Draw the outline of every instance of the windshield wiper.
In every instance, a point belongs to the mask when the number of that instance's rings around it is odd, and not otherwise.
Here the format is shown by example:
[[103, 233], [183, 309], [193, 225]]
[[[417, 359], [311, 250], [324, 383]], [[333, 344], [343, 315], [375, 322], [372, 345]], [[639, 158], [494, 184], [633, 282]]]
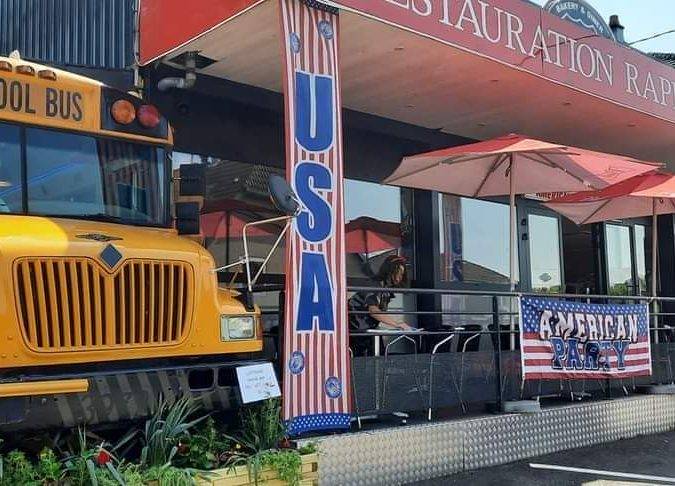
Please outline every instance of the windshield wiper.
[[106, 222], [121, 223], [125, 224], [135, 221], [133, 220], [129, 220], [116, 216], [111, 215], [104, 213], [96, 213], [92, 214], [50, 214], [45, 216], [50, 217], [65, 218], [74, 219], [89, 220]]

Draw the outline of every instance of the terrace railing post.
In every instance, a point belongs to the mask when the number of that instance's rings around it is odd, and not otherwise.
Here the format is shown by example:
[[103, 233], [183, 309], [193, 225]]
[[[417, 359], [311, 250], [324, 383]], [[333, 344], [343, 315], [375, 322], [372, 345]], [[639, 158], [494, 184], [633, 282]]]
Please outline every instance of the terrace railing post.
[[493, 342], [495, 349], [495, 361], [496, 411], [502, 411], [503, 405], [502, 369], [501, 358], [501, 332], [499, 314], [499, 303], [497, 295], [493, 295], [492, 298], [493, 337]]
[[[279, 363], [283, 362], [284, 337], [285, 309], [285, 290], [280, 290], [278, 297], [278, 315], [277, 348], [277, 358]], [[283, 366], [281, 366], [281, 371], [283, 371]]]

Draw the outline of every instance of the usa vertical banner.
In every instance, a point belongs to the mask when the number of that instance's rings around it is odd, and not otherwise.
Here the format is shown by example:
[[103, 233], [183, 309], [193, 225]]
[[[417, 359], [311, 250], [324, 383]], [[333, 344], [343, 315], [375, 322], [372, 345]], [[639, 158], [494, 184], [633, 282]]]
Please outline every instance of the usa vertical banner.
[[286, 173], [301, 203], [301, 210], [287, 239], [286, 256], [286, 295], [285, 299], [283, 409], [289, 432], [294, 435], [308, 431], [347, 428], [350, 423], [348, 328], [346, 312], [346, 276], [344, 250], [343, 154], [342, 149], [341, 105], [338, 60], [338, 16], [336, 10], [311, 0], [279, 0], [284, 58]]

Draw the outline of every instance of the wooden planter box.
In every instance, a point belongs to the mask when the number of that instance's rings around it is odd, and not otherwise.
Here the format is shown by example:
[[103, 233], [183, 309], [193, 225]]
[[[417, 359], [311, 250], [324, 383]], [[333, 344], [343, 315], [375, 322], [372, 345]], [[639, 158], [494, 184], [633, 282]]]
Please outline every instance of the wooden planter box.
[[[255, 484], [253, 478], [249, 476], [249, 472], [248, 467], [244, 465], [233, 469], [227, 468], [210, 471], [208, 476], [198, 478], [197, 484], [201, 486], [246, 486]], [[318, 454], [302, 455], [302, 479], [300, 483], [303, 486], [314, 486], [318, 485]], [[287, 484], [277, 478], [276, 471], [266, 468], [261, 471], [259, 478], [259, 484], [266, 486], [284, 486]]]

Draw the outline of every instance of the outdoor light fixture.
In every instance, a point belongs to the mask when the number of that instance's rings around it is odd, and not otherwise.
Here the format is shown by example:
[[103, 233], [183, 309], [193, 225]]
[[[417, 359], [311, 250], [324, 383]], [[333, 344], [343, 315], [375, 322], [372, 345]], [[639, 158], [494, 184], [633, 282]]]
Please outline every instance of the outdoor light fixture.
[[45, 69], [38, 71], [38, 77], [42, 79], [48, 79], [46, 80], [56, 81], [57, 77], [55, 72], [52, 70]]
[[134, 105], [128, 100], [121, 99], [116, 101], [112, 104], [111, 111], [111, 115], [114, 121], [119, 124], [126, 125], [130, 124], [135, 120], [136, 116], [136, 111]]
[[16, 67], [16, 73], [21, 74], [33, 76], [35, 75], [35, 69], [32, 67], [28, 65], [20, 65]]
[[155, 128], [160, 122], [161, 116], [158, 110], [155, 106], [151, 105], [143, 105], [138, 108], [137, 114], [137, 118], [140, 124], [141, 125], [146, 128]]
[[13, 70], [12, 65], [12, 64], [7, 61], [0, 61], [0, 71], [10, 72]]

